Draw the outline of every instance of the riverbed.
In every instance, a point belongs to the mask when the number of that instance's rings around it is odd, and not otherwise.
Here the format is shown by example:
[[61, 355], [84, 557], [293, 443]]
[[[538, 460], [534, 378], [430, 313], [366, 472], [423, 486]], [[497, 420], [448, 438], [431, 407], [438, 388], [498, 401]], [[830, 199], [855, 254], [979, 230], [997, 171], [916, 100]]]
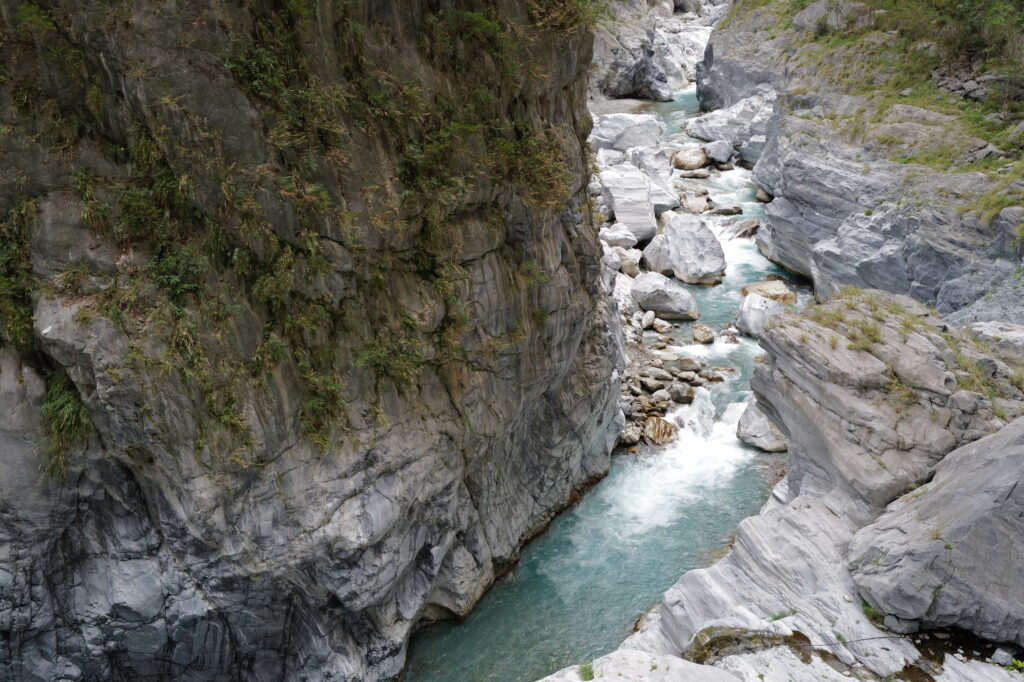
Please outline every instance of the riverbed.
[[[669, 347], [676, 354], [692, 356], [711, 366], [735, 369], [727, 381], [699, 389], [693, 404], [679, 408], [668, 417], [686, 424], [676, 441], [662, 448], [641, 447], [637, 453], [615, 452], [608, 475], [575, 506], [555, 519], [548, 531], [525, 547], [517, 567], [497, 583], [462, 624], [440, 623], [423, 629], [411, 640], [406, 675], [407, 682], [530, 682], [572, 664], [587, 661], [615, 649], [630, 632], [634, 623], [684, 572], [710, 564], [726, 548], [740, 520], [759, 511], [779, 474], [781, 459], [746, 446], [735, 437], [736, 425], [749, 395], [749, 379], [761, 350], [754, 339], [743, 337], [737, 345], [719, 341], [707, 346], [689, 344], [689, 323], [672, 332], [679, 345]], [[691, 286], [701, 313], [700, 322], [718, 330], [735, 319], [743, 286], [771, 275], [788, 276], [760, 255], [752, 239], [729, 239], [725, 226], [730, 218], [708, 215], [707, 222], [720, 237], [728, 265], [724, 282], [714, 287]], [[704, 184], [717, 204], [742, 206], [744, 218], [762, 216], [749, 171], [738, 168], [692, 182]], [[645, 107], [665, 123], [664, 141], [686, 140], [682, 123], [699, 112], [693, 88], [678, 94], [674, 101]], [[789, 282], [805, 301], [809, 292], [797, 282]]]

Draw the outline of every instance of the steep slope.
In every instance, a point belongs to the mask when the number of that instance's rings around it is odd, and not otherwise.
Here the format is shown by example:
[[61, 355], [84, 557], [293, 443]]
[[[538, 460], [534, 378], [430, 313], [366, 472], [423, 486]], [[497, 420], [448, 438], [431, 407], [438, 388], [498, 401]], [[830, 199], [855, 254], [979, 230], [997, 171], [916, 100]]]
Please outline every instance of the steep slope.
[[[698, 76], [698, 94], [705, 109], [731, 107], [734, 115], [714, 114], [721, 121], [741, 122], [756, 111], [763, 139], [752, 155], [757, 183], [776, 199], [766, 209], [765, 229], [758, 235], [764, 254], [785, 267], [812, 278], [824, 297], [844, 284], [902, 292], [933, 305], [953, 322], [1000, 319], [1024, 322], [1024, 307], [1014, 287], [1019, 283], [1024, 219], [1024, 180], [1021, 63], [1020, 42], [1004, 33], [1024, 20], [1016, 9], [997, 19], [982, 13], [994, 3], [776, 2], [738, 0], [713, 34]], [[738, 143], [750, 136], [739, 124]]]
[[589, 63], [591, 3], [506, 0], [417, 1], [128, 3], [2, 0], [0, 104], [0, 323], [0, 678], [13, 679], [391, 679], [401, 671], [405, 640], [420, 619], [463, 615], [577, 488], [605, 472], [617, 428], [614, 323], [599, 285], [600, 252], [586, 197], [584, 74]]

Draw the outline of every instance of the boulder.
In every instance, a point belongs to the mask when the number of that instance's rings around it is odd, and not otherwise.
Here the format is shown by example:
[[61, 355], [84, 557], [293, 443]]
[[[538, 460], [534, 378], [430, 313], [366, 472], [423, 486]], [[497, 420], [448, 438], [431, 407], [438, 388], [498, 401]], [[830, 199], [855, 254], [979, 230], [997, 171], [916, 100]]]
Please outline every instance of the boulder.
[[601, 149], [596, 152], [596, 157], [598, 165], [602, 167], [608, 167], [618, 165], [626, 161], [626, 154], [621, 151], [613, 149]]
[[664, 320], [659, 319], [655, 319], [652, 324], [652, 328], [657, 332], [661, 334], [667, 334], [671, 332], [673, 328], [672, 324]]
[[717, 140], [708, 144], [703, 147], [705, 153], [708, 158], [718, 163], [724, 164], [729, 162], [732, 158], [734, 149], [731, 142], [724, 140]]
[[639, 308], [635, 299], [632, 294], [632, 290], [634, 282], [633, 278], [620, 272], [615, 277], [612, 295], [620, 311], [627, 319], [632, 316], [634, 312], [638, 312]]
[[610, 246], [615, 247], [621, 247], [625, 249], [631, 248], [637, 243], [637, 239], [632, 232], [626, 226], [621, 223], [616, 223], [599, 229], [599, 238]]
[[620, 259], [620, 271], [631, 277], [637, 277], [640, 273], [639, 264], [642, 257], [642, 250], [631, 248], [613, 247]]
[[760, 221], [755, 219], [744, 219], [732, 223], [727, 226], [727, 232], [730, 236], [730, 239], [745, 238], [753, 238], [756, 234], [761, 225]]
[[701, 324], [694, 324], [692, 330], [694, 342], [700, 344], [710, 344], [714, 343], [715, 337], [714, 331], [708, 326]]
[[707, 196], [693, 192], [688, 191], [679, 196], [679, 203], [681, 207], [693, 214], [700, 214], [704, 212], [708, 209], [708, 201]]
[[623, 164], [600, 171], [599, 177], [603, 188], [603, 198], [606, 204], [612, 211], [617, 222], [627, 228], [638, 241], [647, 241], [656, 234], [657, 226], [649, 181], [642, 171], [629, 164]]
[[758, 407], [756, 399], [752, 399], [747, 405], [737, 425], [737, 437], [743, 442], [767, 452], [782, 452], [787, 450], [788, 442], [785, 436], [768, 418]]
[[588, 141], [595, 150], [610, 149], [625, 152], [632, 147], [651, 148], [659, 146], [662, 129], [661, 125], [655, 116], [647, 114], [616, 113], [594, 117], [594, 125]]
[[775, 315], [781, 315], [784, 311], [782, 304], [776, 301], [764, 297], [756, 293], [751, 293], [744, 298], [739, 310], [736, 326], [743, 332], [751, 336], [758, 337], [763, 333], [768, 320]]
[[728, 142], [733, 149], [739, 149], [741, 157], [752, 163], [758, 160], [766, 144], [768, 128], [772, 114], [776, 97], [772, 90], [769, 94], [760, 94], [745, 98], [726, 108], [716, 110], [687, 122], [686, 129], [690, 135], [699, 139], [714, 141], [723, 140]]
[[713, 284], [721, 281], [726, 269], [724, 252], [717, 238], [699, 217], [684, 214], [673, 214], [665, 223], [662, 233], [656, 236], [643, 251], [644, 260], [653, 272], [674, 275], [677, 279], [690, 284]]
[[746, 285], [741, 290], [741, 296], [747, 296], [752, 293], [758, 294], [764, 297], [786, 304], [794, 304], [798, 301], [796, 294], [786, 286], [784, 282], [780, 280], [767, 280]]
[[631, 294], [633, 299], [639, 307], [646, 311], [654, 311], [656, 315], [664, 319], [696, 320], [699, 316], [696, 302], [692, 294], [682, 285], [658, 273], [649, 272], [641, 275], [632, 282]]
[[633, 423], [629, 423], [623, 430], [619, 436], [619, 443], [622, 445], [629, 446], [636, 445], [642, 438], [642, 428], [639, 424]]
[[1018, 419], [994, 434], [949, 453], [936, 467], [934, 479], [891, 504], [885, 514], [856, 534], [849, 546], [850, 572], [864, 599], [876, 610], [904, 621], [914, 621], [925, 627], [955, 627], [968, 630], [985, 639], [1024, 645], [1024, 581], [1020, 580], [1024, 552], [1024, 419]]
[[709, 161], [703, 148], [695, 146], [681, 148], [672, 156], [672, 164], [677, 169], [687, 171], [692, 171], [700, 169], [707, 165]]
[[763, 189], [758, 186], [755, 197], [758, 202], [765, 203], [770, 203], [773, 199], [772, 195]]
[[652, 445], [664, 445], [672, 441], [678, 432], [678, 427], [670, 422], [657, 416], [653, 416], [646, 419], [643, 426], [643, 436], [645, 441]]

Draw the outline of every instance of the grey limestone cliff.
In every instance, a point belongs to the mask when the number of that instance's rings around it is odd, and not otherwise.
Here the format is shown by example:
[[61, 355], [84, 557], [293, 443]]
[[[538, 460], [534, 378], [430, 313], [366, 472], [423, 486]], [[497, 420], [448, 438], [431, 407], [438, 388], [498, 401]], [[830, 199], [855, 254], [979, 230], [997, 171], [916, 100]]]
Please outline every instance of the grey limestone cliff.
[[580, 488], [605, 472], [618, 427], [615, 325], [599, 278], [601, 253], [587, 203], [584, 140], [591, 124], [584, 103], [591, 40], [583, 16], [545, 2], [306, 2], [121, 3], [0, 1], [0, 233], [0, 677], [9, 680], [384, 680], [400, 674], [408, 636], [422, 619], [464, 616], [520, 549]]

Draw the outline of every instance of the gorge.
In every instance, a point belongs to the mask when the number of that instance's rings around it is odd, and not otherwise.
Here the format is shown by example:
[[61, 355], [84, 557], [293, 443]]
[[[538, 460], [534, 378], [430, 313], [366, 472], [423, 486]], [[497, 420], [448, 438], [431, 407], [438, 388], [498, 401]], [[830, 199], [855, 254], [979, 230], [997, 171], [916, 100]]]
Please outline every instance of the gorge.
[[1011, 682], [1024, 670], [1024, 496], [1024, 259], [1024, 10], [1001, 0], [918, 2], [811, 0], [205, 0], [193, 4], [0, 0], [0, 575], [0, 678], [15, 680], [244, 680], [571, 681], [594, 679], [805, 682], [846, 679]]

